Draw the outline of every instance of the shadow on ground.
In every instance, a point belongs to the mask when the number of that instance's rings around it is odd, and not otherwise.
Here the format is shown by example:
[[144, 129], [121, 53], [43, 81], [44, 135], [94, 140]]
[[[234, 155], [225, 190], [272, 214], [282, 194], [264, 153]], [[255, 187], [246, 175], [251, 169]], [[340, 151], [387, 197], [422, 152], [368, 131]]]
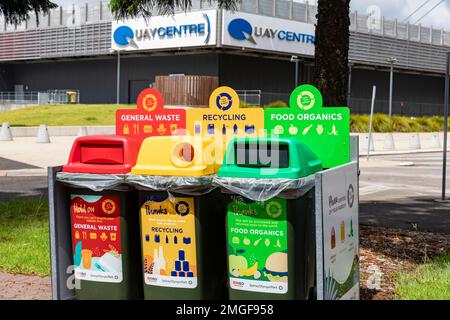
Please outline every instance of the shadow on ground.
[[384, 201], [369, 201], [360, 203], [360, 223], [366, 225], [400, 229], [410, 231], [421, 231], [436, 232], [450, 234], [450, 200], [444, 203], [436, 201], [436, 198], [421, 197], [423, 198], [409, 198]]

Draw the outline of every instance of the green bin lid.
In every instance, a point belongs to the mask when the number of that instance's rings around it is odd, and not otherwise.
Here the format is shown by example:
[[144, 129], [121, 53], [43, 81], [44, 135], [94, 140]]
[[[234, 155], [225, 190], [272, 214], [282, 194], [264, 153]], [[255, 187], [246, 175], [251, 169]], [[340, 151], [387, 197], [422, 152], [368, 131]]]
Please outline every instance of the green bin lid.
[[270, 179], [279, 178], [296, 179], [308, 176], [322, 170], [322, 165], [321, 161], [307, 146], [296, 139], [292, 138], [281, 138], [262, 137], [258, 138], [235, 138], [228, 144], [223, 164], [218, 173], [219, 177], [255, 178]]

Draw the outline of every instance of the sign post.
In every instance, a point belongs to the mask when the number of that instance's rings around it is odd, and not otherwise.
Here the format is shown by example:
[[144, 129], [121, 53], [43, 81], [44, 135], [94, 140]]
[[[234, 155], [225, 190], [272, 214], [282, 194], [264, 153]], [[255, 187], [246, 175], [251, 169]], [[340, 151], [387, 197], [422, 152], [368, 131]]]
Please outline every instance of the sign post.
[[449, 79], [450, 57], [450, 52], [448, 52], [446, 58], [446, 63], [445, 86], [444, 109], [444, 131], [443, 160], [442, 183], [442, 195], [441, 199], [443, 202], [446, 198], [446, 181], [447, 159], [447, 147], [448, 125], [449, 99]]

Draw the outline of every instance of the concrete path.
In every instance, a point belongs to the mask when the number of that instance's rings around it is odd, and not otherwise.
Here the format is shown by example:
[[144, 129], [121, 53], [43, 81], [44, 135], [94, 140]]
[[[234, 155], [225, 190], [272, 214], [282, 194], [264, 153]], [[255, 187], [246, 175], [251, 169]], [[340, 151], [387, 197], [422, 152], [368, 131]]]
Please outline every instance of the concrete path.
[[51, 300], [51, 282], [49, 277], [32, 276], [24, 275], [16, 275], [0, 272], [0, 300]]

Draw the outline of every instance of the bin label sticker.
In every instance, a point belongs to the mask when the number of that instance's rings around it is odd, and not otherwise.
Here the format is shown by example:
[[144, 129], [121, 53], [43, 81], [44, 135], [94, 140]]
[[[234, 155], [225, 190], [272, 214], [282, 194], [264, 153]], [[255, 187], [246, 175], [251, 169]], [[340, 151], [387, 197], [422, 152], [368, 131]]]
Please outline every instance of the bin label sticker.
[[176, 198], [164, 196], [146, 196], [142, 199], [146, 202], [141, 206], [141, 235], [142, 239], [144, 279], [147, 285], [178, 288], [197, 288], [197, 269], [194, 198]]
[[161, 95], [156, 89], [148, 88], [142, 91], [138, 96], [136, 109], [120, 109], [116, 111], [116, 135], [131, 136], [142, 140], [150, 136], [167, 136], [184, 134], [186, 125], [186, 115], [184, 109], [168, 109], [164, 108], [164, 103]]
[[228, 268], [230, 287], [237, 290], [281, 294], [288, 293], [288, 264], [287, 241], [287, 204], [286, 199], [276, 198], [265, 201], [253, 201], [240, 196], [232, 196], [232, 201], [228, 204], [227, 215]]
[[75, 277], [77, 279], [89, 281], [102, 282], [119, 283], [123, 281], [122, 262], [122, 255], [120, 225], [120, 203], [119, 196], [71, 195], [71, 203], [70, 207], [72, 227], [72, 237]]
[[321, 160], [324, 168], [330, 168], [350, 162], [350, 113], [348, 107], [322, 107], [323, 103], [322, 95], [318, 89], [311, 85], [301, 85], [294, 90], [291, 94], [289, 102], [290, 108], [269, 108], [265, 109], [265, 125], [268, 135], [286, 137], [294, 137], [308, 146]]
[[[264, 112], [262, 108], [255, 107], [253, 108], [240, 108], [240, 102], [238, 94], [230, 87], [223, 86], [214, 90], [210, 96], [209, 103], [209, 108], [194, 108], [186, 110], [187, 122], [186, 120], [187, 132], [191, 135], [213, 137], [215, 145], [219, 146], [218, 151], [222, 153], [228, 141], [235, 137], [255, 137], [261, 135], [264, 131]], [[223, 159], [223, 155], [218, 154], [217, 159]]]

